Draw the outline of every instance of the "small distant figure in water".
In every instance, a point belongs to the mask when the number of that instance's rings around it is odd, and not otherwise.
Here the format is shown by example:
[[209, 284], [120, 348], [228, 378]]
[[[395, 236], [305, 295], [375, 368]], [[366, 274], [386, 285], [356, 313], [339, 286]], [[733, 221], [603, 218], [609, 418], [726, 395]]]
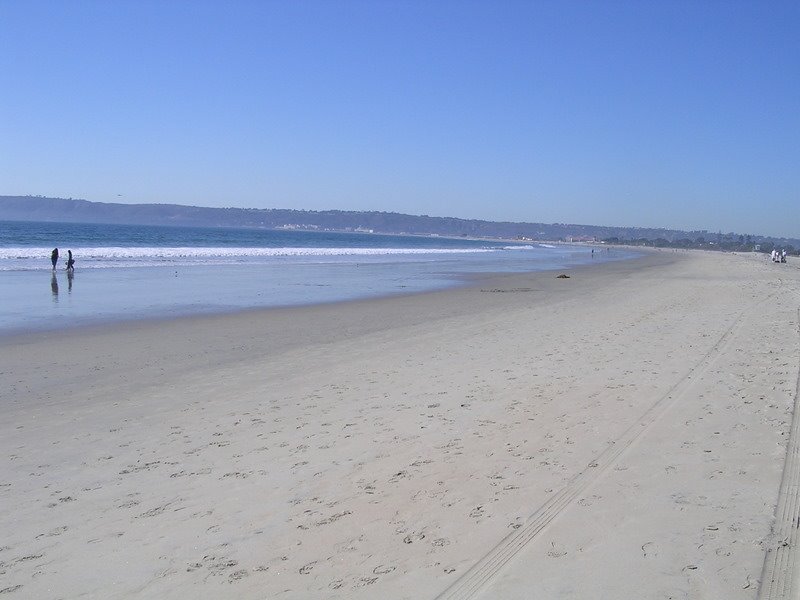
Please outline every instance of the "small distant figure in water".
[[59, 254], [58, 248], [54, 248], [51, 254], [51, 258], [52, 268], [55, 271], [57, 262], [58, 262]]
[[594, 254], [594, 249], [592, 249], [591, 251], [591, 255], [593, 258]]
[[73, 259], [72, 252], [71, 250], [68, 250], [68, 258], [66, 266], [66, 270], [70, 272], [74, 272], [74, 266], [75, 260]]

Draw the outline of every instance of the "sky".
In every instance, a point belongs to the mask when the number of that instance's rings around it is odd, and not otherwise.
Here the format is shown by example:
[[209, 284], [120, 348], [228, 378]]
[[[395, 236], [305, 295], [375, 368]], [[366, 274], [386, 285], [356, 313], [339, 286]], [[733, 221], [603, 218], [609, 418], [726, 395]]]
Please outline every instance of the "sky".
[[110, 202], [309, 209], [372, 210], [489, 220], [655, 227], [800, 237], [800, 2], [682, 1], [357, 1], [0, 0], [0, 195], [40, 195]]

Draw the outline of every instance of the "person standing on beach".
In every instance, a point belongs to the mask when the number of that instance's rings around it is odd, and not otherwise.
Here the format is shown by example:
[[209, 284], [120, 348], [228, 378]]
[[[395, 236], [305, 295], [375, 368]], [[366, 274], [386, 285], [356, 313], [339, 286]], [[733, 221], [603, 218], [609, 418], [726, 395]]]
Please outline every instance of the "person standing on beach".
[[54, 248], [54, 249], [51, 254], [52, 269], [55, 271], [57, 262], [59, 257], [59, 253], [58, 248]]
[[75, 262], [72, 255], [72, 251], [68, 249], [68, 258], [66, 266], [66, 270], [72, 272], [74, 271], [74, 264]]

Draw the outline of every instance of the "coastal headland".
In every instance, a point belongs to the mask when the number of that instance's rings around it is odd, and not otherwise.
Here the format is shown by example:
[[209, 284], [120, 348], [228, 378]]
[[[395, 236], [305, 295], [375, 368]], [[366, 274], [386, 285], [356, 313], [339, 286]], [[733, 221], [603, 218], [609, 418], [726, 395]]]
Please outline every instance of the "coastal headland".
[[0, 532], [0, 593], [9, 598], [619, 598], [756, 598], [765, 578], [793, 577], [793, 570], [770, 568], [771, 556], [796, 550], [782, 537], [786, 520], [794, 523], [797, 486], [788, 485], [787, 460], [798, 388], [800, 264], [772, 264], [762, 255], [655, 251], [638, 259], [564, 271], [486, 277], [464, 288], [377, 300], [130, 323], [0, 338]]

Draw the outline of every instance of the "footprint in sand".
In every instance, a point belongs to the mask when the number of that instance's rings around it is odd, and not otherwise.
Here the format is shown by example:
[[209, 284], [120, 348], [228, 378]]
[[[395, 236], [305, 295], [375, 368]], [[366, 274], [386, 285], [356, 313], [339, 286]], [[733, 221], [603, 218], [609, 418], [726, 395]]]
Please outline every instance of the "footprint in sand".
[[387, 574], [395, 570], [397, 568], [393, 566], [380, 565], [373, 568], [373, 573], [377, 575]]
[[249, 576], [249, 572], [245, 569], [241, 569], [234, 572], [229, 575], [228, 579], [229, 583], [233, 583], [242, 579]]
[[592, 505], [595, 501], [600, 499], [601, 497], [596, 495], [592, 495], [592, 496], [585, 498], [580, 499], [578, 502], [579, 505], [584, 507], [588, 507]]
[[389, 480], [390, 483], [394, 483], [400, 480], [401, 479], [408, 477], [408, 475], [407, 471], [403, 470], [401, 470], [392, 476]]
[[299, 569], [299, 573], [302, 574], [306, 574], [310, 573], [316, 563], [316, 560], [305, 565]]
[[555, 542], [551, 542], [551, 550], [547, 551], [547, 556], [554, 558], [559, 558], [564, 556], [568, 553], [560, 545], [557, 547]]
[[642, 551], [645, 558], [653, 558], [658, 556], [659, 550], [658, 545], [654, 542], [647, 542], [641, 546]]
[[403, 542], [406, 544], [410, 544], [414, 542], [415, 541], [420, 541], [425, 538], [425, 534], [421, 533], [416, 533], [418, 534], [410, 534], [404, 537]]

